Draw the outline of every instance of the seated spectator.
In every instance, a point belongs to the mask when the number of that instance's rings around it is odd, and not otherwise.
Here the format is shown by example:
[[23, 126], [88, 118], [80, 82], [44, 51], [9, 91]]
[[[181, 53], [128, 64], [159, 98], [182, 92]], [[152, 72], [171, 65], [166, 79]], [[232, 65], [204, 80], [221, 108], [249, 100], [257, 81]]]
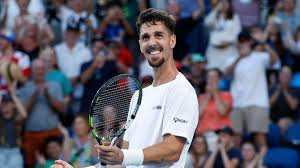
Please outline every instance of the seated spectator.
[[186, 161], [185, 168], [200, 168], [204, 167], [205, 164], [209, 156], [208, 147], [208, 146], [204, 137], [202, 136], [195, 136], [193, 140], [191, 145], [190, 150], [188, 153]]
[[246, 134], [251, 133], [255, 133], [255, 143], [258, 148], [266, 145], [266, 138], [265, 134], [268, 130], [269, 116], [269, 102], [266, 75], [266, 69], [277, 62], [278, 58], [277, 54], [273, 51], [271, 47], [266, 47], [267, 52], [255, 52], [253, 47], [254, 41], [249, 32], [248, 31], [242, 31], [239, 35], [238, 39], [239, 57], [228, 62], [229, 65], [225, 72], [227, 75], [232, 77], [231, 89], [231, 93], [233, 97], [233, 110], [231, 114], [231, 118], [233, 122], [233, 127], [236, 134], [236, 146], [240, 146], [241, 139], [244, 133]]
[[73, 125], [74, 137], [70, 139], [69, 143], [68, 141], [70, 156], [70, 163], [75, 167], [87, 167], [85, 166], [96, 164], [98, 161], [97, 157], [98, 157], [97, 151], [94, 147], [97, 143], [90, 133], [87, 116], [83, 115], [79, 115], [75, 117]]
[[260, 152], [259, 153], [257, 152], [254, 144], [250, 142], [245, 142], [242, 144], [241, 151], [242, 158], [241, 167], [244, 168], [265, 168], [265, 166], [263, 166], [263, 160], [266, 153], [266, 148], [262, 148]]
[[193, 53], [191, 56], [190, 68], [191, 74], [190, 82], [196, 91], [197, 95], [201, 94], [205, 92], [205, 74], [206, 72], [205, 67], [207, 63], [206, 59], [201, 54], [197, 53]]
[[236, 58], [238, 55], [238, 51], [236, 45], [238, 35], [241, 30], [241, 24], [238, 15], [234, 13], [232, 6], [232, 0], [221, 0], [218, 4], [210, 13], [205, 19], [205, 24], [210, 31], [210, 35], [209, 44], [205, 55], [207, 58], [208, 63], [207, 68], [220, 68], [223, 72], [224, 68], [224, 62], [231, 58]]
[[20, 147], [21, 145], [21, 132], [23, 124], [28, 114], [25, 108], [19, 99], [16, 95], [14, 89], [9, 89], [11, 90], [9, 94], [1, 95], [0, 108], [0, 164], [6, 167], [11, 168], [19, 168], [23, 167], [23, 158]]
[[[13, 32], [5, 30], [1, 30], [0, 35], [0, 54], [1, 66], [3, 66], [3, 63], [14, 64], [16, 64], [18, 68], [20, 68], [22, 72], [21, 79], [20, 77], [19, 81], [21, 84], [25, 84], [30, 74], [30, 61], [28, 55], [14, 49], [15, 36], [14, 36]], [[0, 88], [1, 92], [3, 92], [7, 93], [10, 86], [7, 85], [9, 85], [9, 81], [2, 76], [0, 76]]]
[[29, 167], [34, 166], [36, 162], [35, 153], [37, 151], [41, 151], [42, 146], [47, 138], [51, 136], [60, 136], [60, 131], [58, 130], [59, 118], [58, 116], [60, 113], [64, 113], [65, 109], [63, 102], [63, 95], [60, 87], [57, 83], [50, 81], [46, 81], [45, 77], [46, 71], [46, 67], [44, 61], [38, 59], [33, 61], [32, 70], [32, 80], [27, 82], [24, 86], [20, 89], [18, 94], [25, 107], [29, 114], [25, 124], [23, 140], [23, 148], [25, 156], [25, 165]]
[[44, 151], [44, 154], [39, 152], [36, 152], [37, 163], [35, 166], [35, 168], [51, 168], [51, 165], [53, 165], [55, 161], [55, 160], [60, 159], [60, 156], [63, 150], [63, 141], [61, 137], [57, 137], [53, 136], [55, 137], [50, 137], [45, 140], [45, 143], [43, 147]]
[[[84, 99], [82, 99], [81, 104], [80, 112], [87, 113], [89, 112], [90, 103], [91, 103], [95, 94], [102, 84], [103, 84], [108, 80], [113, 77], [120, 73], [119, 72], [119, 71], [117, 63], [115, 59], [110, 57], [114, 57], [115, 56], [110, 56], [110, 54], [107, 49], [103, 48], [98, 51], [91, 61], [84, 63], [81, 67], [81, 74], [80, 81], [84, 88], [84, 92], [83, 95]], [[94, 41], [93, 45], [97, 45]]]
[[287, 66], [284, 66], [281, 70], [279, 76], [279, 83], [277, 87], [275, 88], [271, 88], [270, 91], [270, 102], [271, 110], [270, 117], [272, 121], [278, 124], [281, 129], [282, 133], [284, 133], [287, 128], [298, 118], [298, 112], [299, 102], [298, 98], [299, 94], [296, 90], [290, 87], [290, 82], [292, 77], [292, 73], [291, 69]]
[[196, 132], [197, 135], [204, 134], [211, 131], [214, 132], [219, 129], [223, 127], [225, 126], [223, 125], [232, 126], [231, 120], [229, 114], [232, 107], [232, 98], [230, 92], [220, 91], [219, 86], [220, 81], [222, 77], [220, 70], [216, 69], [210, 69], [207, 73], [207, 80], [206, 89], [205, 93], [200, 95], [199, 98], [199, 123]]
[[127, 34], [128, 35], [132, 35], [135, 33], [134, 32], [131, 26], [127, 20], [123, 15], [122, 11], [120, 7], [116, 5], [111, 5], [113, 6], [109, 7], [107, 14], [101, 23], [99, 27], [98, 34], [102, 36], [107, 40], [115, 41], [119, 42], [123, 44], [124, 40], [124, 36]]
[[210, 155], [204, 167], [207, 168], [224, 168], [226, 167], [237, 168], [241, 162], [241, 155], [239, 149], [235, 148], [233, 144], [233, 137], [234, 133], [232, 129], [229, 127], [225, 127], [223, 128], [218, 130], [217, 132], [219, 137], [216, 143], [216, 148]]
[[287, 48], [291, 50], [290, 51], [294, 54], [300, 54], [300, 26], [298, 26], [296, 30], [294, 37], [291, 32], [289, 38], [286, 39], [286, 43], [285, 43]]

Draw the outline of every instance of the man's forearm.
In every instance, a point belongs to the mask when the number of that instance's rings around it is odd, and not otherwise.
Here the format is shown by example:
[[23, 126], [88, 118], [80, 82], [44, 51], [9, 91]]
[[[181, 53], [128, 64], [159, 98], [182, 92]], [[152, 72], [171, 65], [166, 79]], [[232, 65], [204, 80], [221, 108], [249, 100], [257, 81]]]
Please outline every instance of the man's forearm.
[[152, 146], [148, 147], [144, 149], [143, 148], [144, 158], [143, 164], [158, 164], [171, 162], [175, 162], [179, 160], [185, 141], [185, 139], [180, 137], [176, 137], [171, 135], [169, 135], [161, 142]]

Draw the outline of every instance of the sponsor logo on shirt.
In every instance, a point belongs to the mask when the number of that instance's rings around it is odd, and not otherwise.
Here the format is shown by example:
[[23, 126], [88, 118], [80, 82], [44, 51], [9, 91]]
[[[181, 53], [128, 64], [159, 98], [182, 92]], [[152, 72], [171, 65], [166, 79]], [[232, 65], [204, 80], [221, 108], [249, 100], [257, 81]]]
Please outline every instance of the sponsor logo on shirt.
[[175, 123], [178, 122], [182, 123], [186, 123], [189, 122], [183, 119], [180, 119], [176, 117], [173, 118], [173, 119]]
[[160, 105], [156, 105], [158, 106], [154, 106], [153, 105], [152, 110], [161, 110], [162, 108], [162, 106]]

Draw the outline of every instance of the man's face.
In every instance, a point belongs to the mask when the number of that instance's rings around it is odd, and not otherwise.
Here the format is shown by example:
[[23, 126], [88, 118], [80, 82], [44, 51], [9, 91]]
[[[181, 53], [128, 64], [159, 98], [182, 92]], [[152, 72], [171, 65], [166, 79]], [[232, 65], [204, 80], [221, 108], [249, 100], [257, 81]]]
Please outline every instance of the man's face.
[[247, 56], [251, 51], [251, 42], [249, 41], [242, 41], [238, 43], [238, 47], [240, 56]]
[[207, 75], [207, 85], [218, 85], [220, 81], [220, 79], [219, 74], [215, 71], [209, 71]]
[[140, 31], [140, 35], [139, 39], [140, 49], [152, 67], [159, 67], [168, 59], [170, 54], [172, 54], [172, 50], [175, 46], [176, 42], [176, 37], [175, 35], [170, 33], [164, 24], [160, 22], [156, 22], [156, 24], [154, 25], [149, 23], [145, 23], [141, 26]]
[[5, 51], [9, 44], [9, 42], [7, 40], [0, 38], [0, 50], [1, 52]]
[[66, 39], [66, 43], [70, 45], [75, 45], [78, 40], [79, 36], [79, 32], [71, 30], [67, 30], [66, 33], [66, 37], [65, 35]]
[[285, 0], [283, 1], [284, 3], [284, 9], [287, 11], [293, 11], [295, 7], [295, 0]]

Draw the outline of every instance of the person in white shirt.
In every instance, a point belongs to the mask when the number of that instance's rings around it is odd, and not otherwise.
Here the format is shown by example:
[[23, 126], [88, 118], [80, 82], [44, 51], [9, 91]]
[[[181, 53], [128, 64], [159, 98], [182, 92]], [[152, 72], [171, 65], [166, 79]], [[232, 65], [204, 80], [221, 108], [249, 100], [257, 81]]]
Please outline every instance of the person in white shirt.
[[[143, 99], [136, 117], [129, 129], [125, 133], [123, 141], [123, 149], [120, 149], [116, 146], [96, 146], [98, 151], [100, 161], [110, 165], [121, 165], [129, 168], [133, 167], [146, 168], [173, 167], [173, 168], [184, 167], [188, 150], [192, 140], [194, 132], [198, 123], [198, 105], [196, 92], [186, 78], [176, 68], [173, 56], [173, 49], [176, 43], [176, 37], [174, 33], [175, 25], [175, 21], [171, 15], [151, 8], [142, 12], [139, 16], [137, 21], [140, 49], [152, 67], [154, 72], [154, 82], [143, 90]], [[67, 168], [72, 167], [64, 161], [58, 160], [55, 164]]]
[[75, 20], [71, 18], [68, 20], [68, 24], [65, 33], [65, 41], [55, 46], [55, 51], [57, 55], [58, 66], [61, 71], [71, 80], [73, 84], [76, 83], [77, 80], [80, 74], [80, 69], [82, 64], [91, 60], [92, 58], [92, 54], [89, 48], [86, 47], [83, 43], [79, 42], [80, 30], [79, 23]]
[[236, 140], [238, 146], [245, 129], [247, 133], [256, 133], [255, 138], [255, 142], [258, 147], [266, 146], [266, 141], [265, 134], [268, 130], [269, 116], [269, 104], [266, 74], [265, 69], [277, 62], [278, 58], [277, 54], [271, 47], [264, 43], [264, 47], [267, 52], [258, 52], [253, 50], [255, 42], [248, 31], [244, 31], [239, 34], [238, 41], [239, 57], [234, 60], [229, 60], [229, 65], [225, 71], [225, 74], [232, 75], [233, 78], [231, 86], [231, 93], [233, 97], [233, 111], [231, 115], [234, 130], [238, 135]]

